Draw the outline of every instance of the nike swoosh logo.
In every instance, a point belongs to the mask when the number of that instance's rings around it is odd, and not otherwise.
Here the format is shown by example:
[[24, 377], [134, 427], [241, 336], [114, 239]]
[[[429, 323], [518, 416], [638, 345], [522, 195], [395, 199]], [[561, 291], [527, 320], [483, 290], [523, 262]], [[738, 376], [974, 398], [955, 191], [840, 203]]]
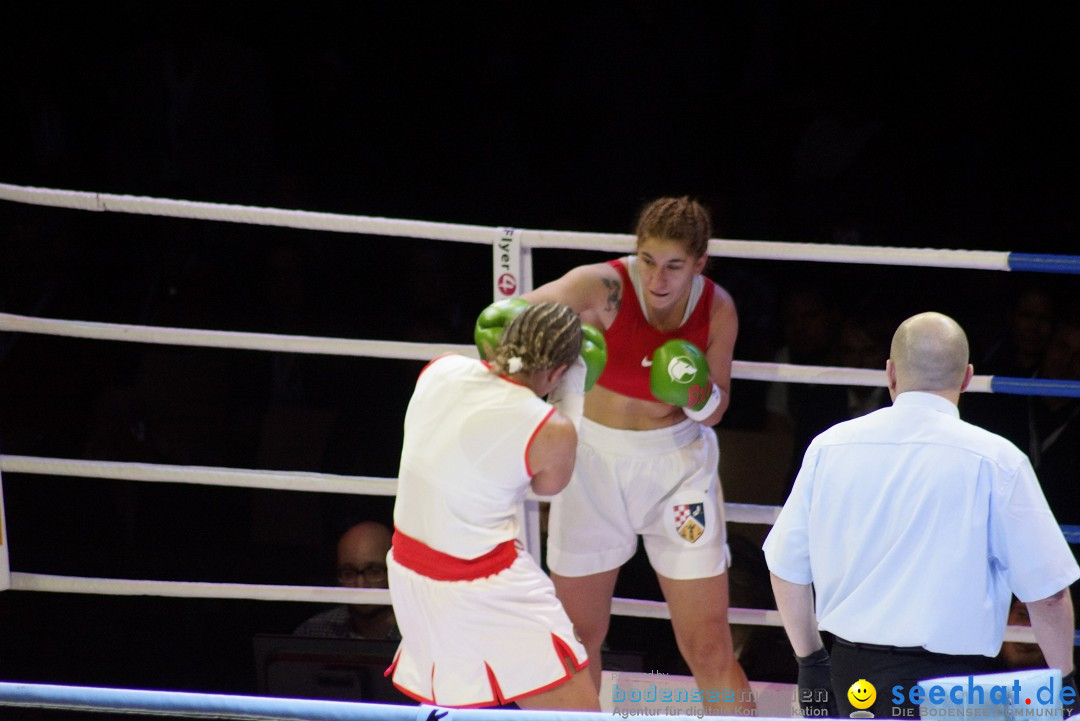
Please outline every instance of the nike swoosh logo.
[[647, 357], [643, 357], [641, 364], [644, 367], [649, 367], [652, 365], [652, 361]]

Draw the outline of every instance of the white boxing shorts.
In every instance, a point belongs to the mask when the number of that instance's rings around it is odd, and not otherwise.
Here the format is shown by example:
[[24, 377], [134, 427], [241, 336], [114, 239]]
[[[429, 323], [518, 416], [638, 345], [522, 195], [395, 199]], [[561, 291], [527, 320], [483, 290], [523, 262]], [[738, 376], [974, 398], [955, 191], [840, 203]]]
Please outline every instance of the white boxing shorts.
[[613, 429], [583, 418], [573, 478], [565, 489], [551, 500], [546, 561], [552, 573], [572, 577], [594, 574], [621, 567], [637, 551], [637, 536], [641, 534], [651, 566], [659, 575], [678, 580], [709, 578], [724, 573], [730, 562], [719, 477], [719, 449], [714, 430], [690, 419], [670, 427], [644, 431]]
[[420, 702], [449, 707], [477, 707], [508, 704], [518, 699], [555, 688], [571, 678], [567, 663], [577, 672], [588, 664], [587, 652], [575, 636], [572, 625], [554, 591], [551, 581], [528, 553], [519, 553], [510, 566], [494, 574], [470, 580], [439, 580], [411, 569], [396, 560], [393, 549], [388, 556], [389, 585], [394, 612], [403, 639], [388, 673], [397, 689]]

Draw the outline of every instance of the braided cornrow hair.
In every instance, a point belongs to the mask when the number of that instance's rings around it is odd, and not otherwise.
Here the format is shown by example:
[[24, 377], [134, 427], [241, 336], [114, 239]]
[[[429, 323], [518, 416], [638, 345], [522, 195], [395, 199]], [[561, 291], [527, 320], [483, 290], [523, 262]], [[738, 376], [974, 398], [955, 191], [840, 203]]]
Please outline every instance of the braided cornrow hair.
[[556, 302], [542, 302], [531, 305], [512, 319], [503, 332], [500, 342], [491, 357], [490, 366], [494, 373], [512, 373], [520, 371], [537, 371], [553, 369], [559, 366], [572, 364], [581, 352], [582, 338], [580, 319], [577, 313], [567, 306]]
[[694, 258], [704, 255], [708, 249], [708, 242], [712, 232], [710, 214], [704, 206], [686, 196], [681, 197], [665, 197], [652, 201], [643, 208], [639, 216], [636, 231], [637, 240], [639, 244], [647, 237], [661, 238], [679, 241], [684, 244], [686, 252]]

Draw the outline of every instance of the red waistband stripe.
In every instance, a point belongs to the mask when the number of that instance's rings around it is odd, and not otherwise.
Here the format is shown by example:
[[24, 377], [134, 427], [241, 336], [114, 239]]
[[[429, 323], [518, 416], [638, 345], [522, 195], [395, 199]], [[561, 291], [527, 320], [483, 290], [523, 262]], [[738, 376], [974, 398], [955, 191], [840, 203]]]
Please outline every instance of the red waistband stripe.
[[509, 540], [500, 544], [490, 551], [474, 559], [464, 559], [441, 552], [403, 533], [395, 528], [392, 541], [392, 551], [394, 560], [401, 565], [419, 574], [435, 580], [444, 581], [458, 581], [475, 580], [496, 574], [510, 567], [517, 558], [518, 552], [514, 540]]

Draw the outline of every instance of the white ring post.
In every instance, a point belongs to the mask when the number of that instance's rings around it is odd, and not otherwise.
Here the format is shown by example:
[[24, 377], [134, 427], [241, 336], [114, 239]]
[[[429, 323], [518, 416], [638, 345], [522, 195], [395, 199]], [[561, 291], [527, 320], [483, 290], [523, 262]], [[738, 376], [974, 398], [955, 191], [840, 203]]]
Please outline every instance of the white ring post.
[[[493, 243], [493, 299], [497, 301], [519, 296], [528, 289], [531, 282], [531, 259], [523, 247], [521, 232], [514, 228], [499, 228]], [[540, 549], [539, 506], [537, 501], [529, 499], [524, 502], [523, 507], [518, 509], [519, 540], [540, 565]]]
[[8, 590], [11, 586], [11, 580], [9, 556], [8, 552], [6, 524], [4, 510], [3, 488], [2, 475], [0, 475], [0, 591]]
[[[539, 501], [534, 498], [528, 497], [524, 503], [525, 538], [524, 540], [525, 546], [540, 566], [541, 563], [541, 518]], [[520, 291], [525, 292], [533, 289], [533, 277], [532, 254], [531, 250], [524, 242], [524, 237], [519, 245], [520, 257], [520, 270], [521, 276]]]
[[532, 253], [531, 249], [525, 242], [524, 234], [522, 235], [521, 252], [521, 274], [522, 278], [521, 287], [521, 291], [525, 292], [533, 289], [533, 274]]

